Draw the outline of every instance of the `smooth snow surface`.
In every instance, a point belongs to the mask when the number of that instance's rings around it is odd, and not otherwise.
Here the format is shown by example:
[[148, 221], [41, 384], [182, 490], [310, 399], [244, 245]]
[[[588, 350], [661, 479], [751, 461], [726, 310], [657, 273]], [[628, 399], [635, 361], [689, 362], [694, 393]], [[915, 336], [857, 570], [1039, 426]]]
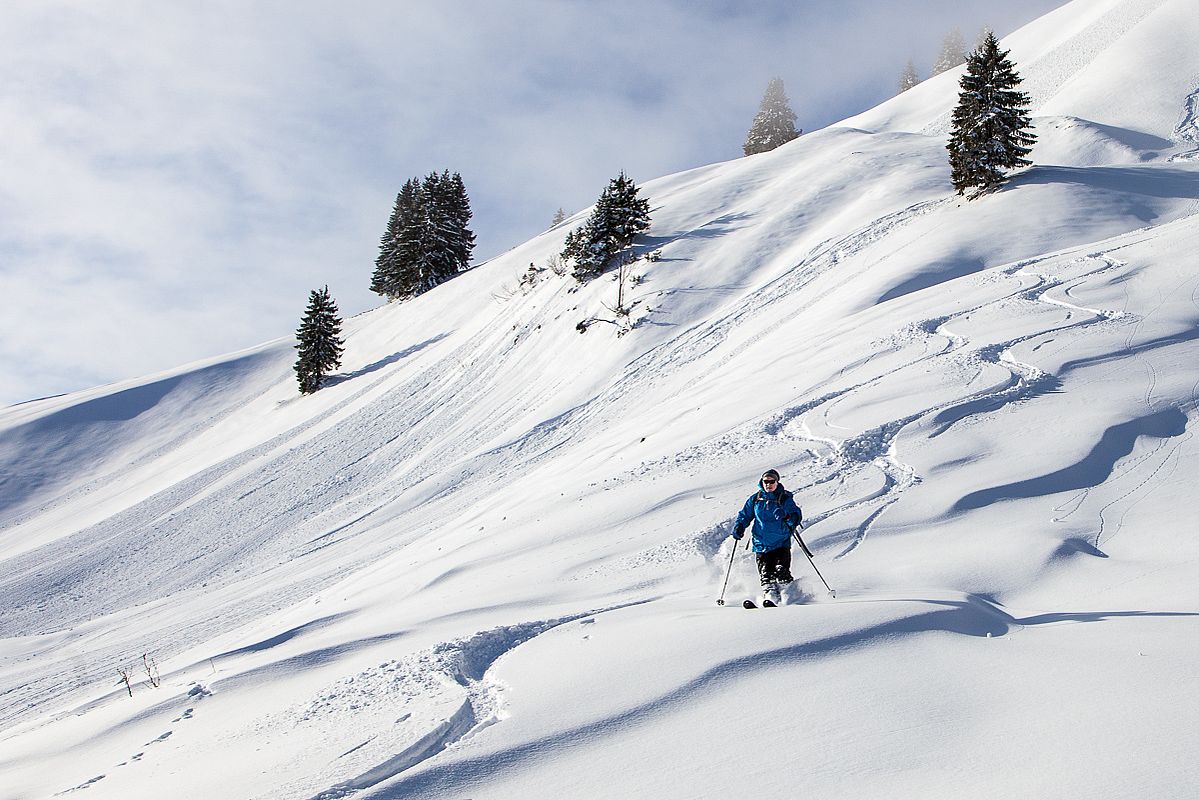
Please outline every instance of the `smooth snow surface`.
[[[995, 797], [1192, 798], [1199, 781], [1194, 714], [1199, 705], [1199, 542], [1192, 531], [1199, 395], [1199, 19], [1192, 0], [1077, 0], [1005, 39], [1034, 99], [1037, 163], [999, 192], [968, 203], [951, 193], [943, 139], [958, 74], [937, 77], [874, 110], [770, 152], [647, 182], [654, 223], [643, 249], [662, 258], [637, 264], [633, 330], [620, 337], [610, 319], [617, 288], [610, 275], [585, 286], [543, 268], [569, 229], [565, 224], [423, 296], [348, 319], [346, 364], [329, 386], [310, 398], [297, 395], [290, 339], [138, 381], [5, 408], [0, 421], [0, 798], [486, 798]], [[803, 507], [817, 563], [838, 594], [830, 599], [800, 554], [784, 607], [743, 611], [740, 600], [758, 594], [752, 558], [726, 540], [732, 519], [766, 467], [776, 467]], [[141, 655], [158, 661], [162, 687], [147, 685]], [[116, 679], [119, 666], [132, 669], [133, 698]], [[731, 557], [727, 606], [715, 605]]]

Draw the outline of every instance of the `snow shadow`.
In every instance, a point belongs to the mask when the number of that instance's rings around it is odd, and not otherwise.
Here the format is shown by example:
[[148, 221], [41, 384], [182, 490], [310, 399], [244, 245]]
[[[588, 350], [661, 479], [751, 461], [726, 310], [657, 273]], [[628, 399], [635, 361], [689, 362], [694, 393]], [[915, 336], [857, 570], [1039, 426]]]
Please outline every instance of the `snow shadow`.
[[[409, 631], [401, 630], [355, 640], [306, 652], [277, 661], [262, 665], [228, 677], [219, 679], [211, 684], [212, 690], [229, 691], [249, 687], [266, 682], [279, 675], [290, 675], [300, 671], [330, 663], [351, 652], [362, 650], [409, 635]], [[227, 655], [232, 655], [238, 651], [232, 651]]]
[[449, 334], [443, 333], [406, 349], [392, 354], [371, 364], [349, 373], [328, 376], [324, 382], [327, 387], [336, 385], [377, 371], [409, 357], [446, 338]]
[[900, 297], [952, 280], [982, 271], [988, 265], [980, 258], [969, 258], [963, 257], [937, 263], [889, 289], [875, 300], [875, 305], [879, 305]]
[[1033, 498], [1094, 487], [1107, 480], [1118, 461], [1131, 453], [1137, 439], [1142, 436], [1164, 439], [1182, 435], [1186, 430], [1187, 416], [1177, 408], [1170, 408], [1110, 427], [1104, 432], [1099, 441], [1082, 460], [1065, 468], [1033, 478], [973, 492], [964, 496], [955, 503], [952, 510], [957, 512], [981, 508], [1003, 500]]
[[467, 792], [482, 780], [494, 780], [496, 776], [525, 769], [553, 752], [585, 745], [694, 703], [697, 697], [724, 691], [721, 685], [743, 679], [753, 673], [860, 648], [894, 636], [935, 632], [951, 632], [975, 637], [1002, 636], [1014, 627], [1070, 622], [1097, 622], [1120, 617], [1199, 617], [1195, 612], [1066, 612], [1042, 614], [1018, 620], [981, 596], [969, 596], [964, 600], [893, 599], [883, 600], [863, 598], [856, 602], [889, 602], [922, 603], [935, 606], [934, 610], [817, 640], [749, 654], [713, 666], [699, 676], [651, 700], [624, 711], [537, 739], [484, 755], [428, 767], [378, 789], [368, 796], [374, 800], [399, 800], [450, 792]]
[[1078, 119], [1079, 122], [1092, 129], [1109, 139], [1132, 150], [1142, 151], [1142, 158], [1146, 159], [1157, 157], [1157, 153], [1148, 151], [1168, 150], [1175, 147], [1176, 143], [1168, 139], [1162, 138], [1147, 132], [1103, 124], [1088, 119]]
[[636, 251], [652, 251], [672, 242], [682, 241], [690, 239], [716, 239], [746, 226], [755, 215], [746, 213], [729, 213], [716, 218], [694, 229], [682, 232], [673, 236], [638, 236]]
[[97, 462], [135, 436], [127, 433], [138, 426], [155, 424], [165, 416], [182, 418], [224, 414], [230, 407], [223, 391], [237, 383], [253, 379], [262, 366], [277, 357], [273, 348], [256, 353], [141, 385], [123, 389], [53, 411], [6, 431], [0, 451], [0, 514], [18, 506], [41, 491], [81, 474], [87, 475]]
[[1069, 184], [1086, 186], [1106, 191], [1135, 194], [1150, 197], [1173, 199], [1199, 199], [1199, 173], [1188, 169], [1154, 166], [1137, 167], [1133, 166], [1076, 167], [1062, 166], [1034, 166], [1024, 172], [1016, 174], [1001, 191], [1011, 191], [1025, 185]]
[[1063, 383], [1055, 375], [1044, 373], [1021, 387], [1020, 380], [1014, 377], [1008, 386], [998, 392], [982, 396], [944, 409], [933, 418], [932, 423], [936, 428], [928, 437], [935, 438], [944, 433], [957, 423], [971, 416], [996, 412], [1009, 404], [1030, 399], [1028, 398], [1061, 392]]
[[1050, 558], [1051, 561], [1079, 554], [1102, 558], [1110, 557], [1087, 540], [1077, 537], [1073, 537], [1063, 541], [1054, 552]]
[[264, 651], [285, 643], [303, 634], [316, 631], [325, 628], [350, 615], [348, 611], [323, 617], [297, 626], [276, 635], [248, 645], [221, 653], [212, 658], [219, 659], [233, 656]]
[[1191, 342], [1199, 339], [1199, 327], [1192, 327], [1175, 334], [1159, 337], [1142, 342], [1129, 348], [1093, 356], [1071, 360], [1063, 363], [1059, 369], [1061, 375], [1077, 369], [1102, 364], [1166, 347]]

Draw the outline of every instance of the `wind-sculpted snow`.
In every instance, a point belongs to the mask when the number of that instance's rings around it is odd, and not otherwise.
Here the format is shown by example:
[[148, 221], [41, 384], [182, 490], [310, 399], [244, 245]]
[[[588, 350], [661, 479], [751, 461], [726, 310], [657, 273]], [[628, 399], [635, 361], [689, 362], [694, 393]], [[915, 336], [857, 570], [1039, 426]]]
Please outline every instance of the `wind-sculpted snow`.
[[1167, 409], [1108, 428], [1085, 458], [1059, 470], [1014, 483], [968, 494], [955, 504], [954, 511], [974, 509], [1005, 500], [1053, 495], [1064, 492], [1097, 486], [1110, 477], [1117, 463], [1130, 454], [1137, 439], [1143, 437], [1166, 439], [1181, 436], [1186, 432], [1188, 417], [1179, 409]]

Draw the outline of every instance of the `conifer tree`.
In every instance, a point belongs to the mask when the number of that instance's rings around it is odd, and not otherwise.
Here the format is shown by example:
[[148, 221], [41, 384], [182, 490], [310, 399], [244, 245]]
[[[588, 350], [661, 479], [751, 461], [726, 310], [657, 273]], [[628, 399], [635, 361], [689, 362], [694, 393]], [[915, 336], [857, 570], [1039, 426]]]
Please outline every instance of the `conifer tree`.
[[601, 195], [591, 214], [582, 226], [568, 233], [561, 256], [564, 260], [573, 261], [575, 265], [573, 273], [577, 280], [583, 281], [601, 274], [615, 260], [622, 257], [637, 236], [649, 228], [650, 221], [648, 200], [638, 197], [638, 187], [622, 171], [617, 178], [612, 179]]
[[475, 244], [475, 235], [468, 226], [472, 215], [463, 180], [458, 172], [452, 175], [447, 171], [430, 173], [424, 180], [412, 179], [406, 182], [397, 197], [387, 230], [382, 238], [370, 289], [392, 300], [409, 298], [427, 291], [468, 268]]
[[899, 79], [898, 93], [902, 93], [916, 86], [920, 81], [919, 77], [913, 62], [909, 59]]
[[340, 337], [341, 323], [336, 304], [329, 294], [329, 289], [326, 285], [322, 290], [313, 290], [310, 295], [309, 304], [297, 332], [297, 343], [295, 347], [299, 353], [295, 368], [301, 394], [309, 394], [318, 390], [327, 374], [339, 367], [344, 343]]
[[941, 50], [932, 68], [931, 75], [935, 76], [965, 63], [967, 55], [963, 38], [959, 29], [955, 28], [943, 38]]
[[782, 79], [776, 77], [770, 81], [746, 138], [743, 149], [745, 155], [767, 152], [798, 137], [802, 132], [795, 129], [796, 115], [790, 107]]
[[456, 271], [468, 270], [475, 245], [476, 236], [468, 226], [473, 215], [464, 183], [459, 173], [455, 172], [448, 180], [449, 214], [454, 226], [453, 254]]
[[376, 260], [376, 268], [372, 277], [371, 290], [392, 300], [406, 296], [405, 273], [406, 265], [413, 259], [412, 234], [412, 223], [421, 213], [420, 185], [418, 179], [409, 179], [397, 195], [385, 234], [381, 237], [379, 254]]
[[421, 187], [425, 205], [423, 245], [423, 259], [419, 262], [422, 275], [420, 292], [426, 291], [452, 277], [459, 269], [458, 253], [460, 241], [458, 226], [455, 216], [452, 180], [447, 170], [441, 174], [431, 173], [426, 177]]
[[552, 217], [550, 228], [555, 227], [565, 221], [568, 216], [562, 207], [559, 207]]
[[973, 186], [979, 189], [971, 198], [1003, 184], [1007, 178], [1003, 171], [1026, 166], [1031, 163], [1026, 157], [1035, 141], [1028, 109], [1029, 96], [1015, 89], [1021, 82], [1013, 63], [1007, 59], [1008, 51], [1001, 51], [995, 36], [989, 33], [983, 43], [967, 60], [967, 69], [960, 81], [959, 102], [954, 112], [948, 149], [954, 187], [960, 195]]

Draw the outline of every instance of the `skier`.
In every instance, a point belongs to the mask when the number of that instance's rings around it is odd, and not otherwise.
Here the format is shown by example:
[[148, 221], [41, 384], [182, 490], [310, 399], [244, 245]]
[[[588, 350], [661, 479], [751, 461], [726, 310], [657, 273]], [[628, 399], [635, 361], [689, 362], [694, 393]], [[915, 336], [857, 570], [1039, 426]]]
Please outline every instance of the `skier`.
[[[776, 470], [770, 468], [762, 474], [758, 491], [749, 498], [738, 515], [731, 537], [739, 541], [752, 521], [752, 541], [763, 591], [762, 602], [765, 607], [776, 607], [780, 601], [780, 584], [790, 583], [793, 579], [790, 570], [792, 533], [801, 523], [802, 513], [791, 492], [786, 491]], [[753, 606], [747, 600], [747, 607]]]

